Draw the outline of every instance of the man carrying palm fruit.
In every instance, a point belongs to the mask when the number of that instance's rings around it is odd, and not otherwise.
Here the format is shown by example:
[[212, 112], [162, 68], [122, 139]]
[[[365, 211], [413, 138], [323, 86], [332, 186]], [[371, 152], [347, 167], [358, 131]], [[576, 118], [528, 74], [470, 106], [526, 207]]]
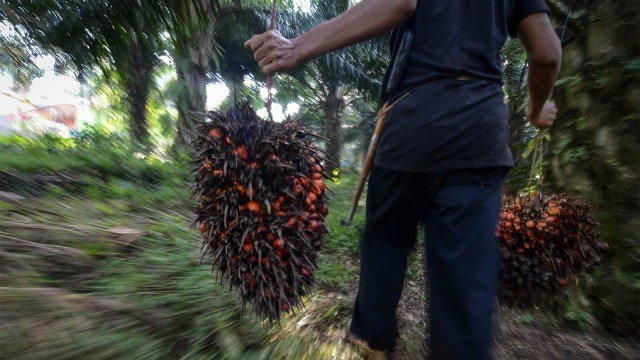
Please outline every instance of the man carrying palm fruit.
[[[413, 38], [397, 85], [382, 95], [385, 100], [402, 98], [391, 109], [385, 122], [369, 179], [365, 235], [362, 241], [360, 282], [350, 329], [351, 335], [382, 355], [394, 352], [398, 333], [395, 313], [401, 295], [408, 254], [416, 239], [416, 226], [425, 225], [430, 308], [430, 352], [433, 359], [489, 359], [492, 336], [492, 319], [498, 275], [495, 228], [501, 204], [502, 185], [513, 162], [508, 146], [509, 130], [501, 85], [502, 71], [500, 51], [508, 36], [516, 36], [523, 42], [528, 54], [529, 103], [526, 114], [532, 125], [542, 129], [553, 125], [556, 111], [555, 105], [548, 101], [559, 71], [562, 47], [548, 19], [548, 9], [543, 0], [498, 0], [484, 1], [462, 0], [433, 1], [421, 0], [362, 0], [337, 18], [319, 25], [294, 39], [285, 39], [276, 30], [257, 35], [245, 42], [265, 74], [288, 71], [309, 60], [335, 50], [379, 35], [393, 29], [391, 49], [397, 62], [404, 33], [411, 33]], [[383, 90], [394, 75], [388, 73], [383, 84]]]

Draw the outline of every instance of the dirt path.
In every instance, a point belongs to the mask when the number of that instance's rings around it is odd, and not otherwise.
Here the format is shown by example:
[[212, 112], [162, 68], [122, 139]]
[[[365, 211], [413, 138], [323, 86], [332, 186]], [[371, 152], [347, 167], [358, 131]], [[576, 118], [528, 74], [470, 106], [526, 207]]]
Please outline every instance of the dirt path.
[[[591, 359], [639, 359], [640, 344], [613, 338], [609, 334], [582, 333], [565, 329], [543, 322], [543, 313], [528, 313], [526, 322], [522, 322], [523, 313], [501, 308], [498, 315], [496, 344], [494, 350], [494, 359], [499, 360], [526, 359], [555, 360], [574, 359], [586, 360]], [[342, 291], [335, 291], [324, 292], [319, 288], [317, 298], [310, 303], [306, 315], [299, 320], [296, 329], [306, 328], [315, 333], [320, 341], [341, 342], [348, 327], [357, 286], [355, 282]], [[423, 273], [417, 279], [406, 281], [398, 312], [401, 335], [394, 359], [424, 359], [426, 351], [424, 346], [427, 326], [428, 313], [425, 304], [426, 296], [422, 284]]]

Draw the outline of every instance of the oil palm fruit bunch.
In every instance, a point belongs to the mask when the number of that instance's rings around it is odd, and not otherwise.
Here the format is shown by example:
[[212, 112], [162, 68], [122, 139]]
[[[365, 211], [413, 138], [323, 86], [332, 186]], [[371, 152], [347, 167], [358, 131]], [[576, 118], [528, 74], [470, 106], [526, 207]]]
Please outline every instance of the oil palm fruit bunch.
[[307, 294], [313, 286], [318, 251], [323, 248], [323, 234], [328, 231], [323, 218], [328, 214], [323, 156], [311, 140], [315, 136], [298, 123], [290, 120], [280, 123], [261, 120], [247, 104], [233, 108], [224, 114], [212, 112], [207, 115], [208, 120], [199, 126], [197, 138], [194, 143], [196, 169], [195, 186], [197, 224], [203, 238], [203, 256], [209, 255], [224, 285], [237, 290], [238, 301], [243, 306], [249, 303], [259, 316], [276, 321], [281, 315], [302, 305], [301, 297]]
[[599, 226], [592, 216], [592, 207], [582, 200], [560, 195], [553, 195], [540, 198], [532, 198], [528, 196], [518, 196], [505, 199], [497, 230], [502, 279], [500, 296], [503, 303], [510, 306], [523, 307], [550, 305], [568, 284], [591, 272], [601, 259], [601, 255], [608, 250], [608, 245], [601, 240]]

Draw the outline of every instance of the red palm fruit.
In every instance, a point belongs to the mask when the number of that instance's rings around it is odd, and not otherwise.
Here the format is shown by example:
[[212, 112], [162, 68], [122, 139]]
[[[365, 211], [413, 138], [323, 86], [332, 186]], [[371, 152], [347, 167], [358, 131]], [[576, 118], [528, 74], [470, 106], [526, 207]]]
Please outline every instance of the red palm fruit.
[[294, 227], [296, 223], [296, 218], [294, 217], [290, 217], [288, 221], [284, 224], [288, 227]]
[[201, 222], [199, 226], [199, 231], [204, 234], [207, 230], [207, 226], [205, 222]]
[[306, 201], [308, 205], [313, 205], [311, 204], [317, 200], [317, 196], [313, 193], [309, 193], [307, 196]]
[[312, 204], [313, 205], [308, 205], [306, 209], [308, 212], [313, 213], [316, 211], [316, 206]]
[[303, 267], [302, 269], [301, 267], [300, 274], [306, 277], [310, 277], [311, 276], [311, 272], [305, 268]]
[[281, 304], [281, 310], [285, 311], [285, 312], [289, 310], [289, 306], [285, 303]]
[[527, 220], [525, 224], [526, 228], [530, 229], [534, 227], [535, 224], [533, 220]]
[[294, 193], [298, 196], [303, 195], [305, 191], [304, 192], [304, 188], [300, 185], [295, 185], [293, 189]]
[[325, 185], [322, 179], [316, 179], [315, 178], [314, 183], [318, 188], [321, 192], [322, 191], [325, 189]]
[[247, 203], [247, 209], [252, 212], [259, 212], [260, 208], [259, 204], [255, 201], [251, 201]]
[[307, 187], [309, 185], [309, 181], [305, 178], [300, 176], [299, 181], [302, 186]]
[[318, 180], [322, 179], [322, 177], [321, 173], [317, 172], [316, 172], [312, 174], [312, 179], [314, 180]]
[[216, 139], [220, 139], [222, 136], [218, 130], [214, 128], [215, 129], [211, 129], [209, 133], [210, 136]]
[[246, 146], [242, 145], [237, 147], [236, 148], [234, 152], [235, 152], [235, 154], [242, 158], [244, 160], [246, 160], [248, 156]]
[[322, 216], [326, 216], [328, 213], [329, 212], [328, 207], [326, 204], [323, 204], [322, 208], [320, 209], [320, 213]]
[[251, 243], [243, 245], [243, 250], [248, 253], [252, 251], [253, 249], [253, 245], [254, 244]]
[[283, 239], [279, 238], [273, 242], [273, 244], [274, 248], [279, 249], [283, 249], [285, 245], [285, 243]]
[[240, 183], [236, 181], [234, 181], [234, 185], [236, 189], [237, 190], [242, 193], [243, 191], [244, 193], [244, 186]]
[[317, 231], [319, 228], [319, 222], [315, 220], [310, 220], [309, 225], [310, 226], [308, 226], [311, 231]]
[[275, 214], [279, 217], [286, 217], [287, 215], [286, 213], [282, 211], [279, 211]]

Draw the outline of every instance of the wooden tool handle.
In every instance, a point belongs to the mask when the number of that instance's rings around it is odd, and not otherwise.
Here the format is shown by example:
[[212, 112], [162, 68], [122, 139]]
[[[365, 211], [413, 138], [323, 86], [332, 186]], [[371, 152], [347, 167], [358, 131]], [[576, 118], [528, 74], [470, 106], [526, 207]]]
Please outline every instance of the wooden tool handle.
[[357, 206], [372, 165], [378, 141], [383, 129], [384, 122], [391, 108], [399, 101], [411, 93], [409, 91], [391, 103], [385, 103], [379, 111], [377, 123], [369, 145], [365, 162], [354, 198], [349, 216], [346, 222], [342, 222], [344, 226], [349, 225], [352, 221], [357, 208]]

